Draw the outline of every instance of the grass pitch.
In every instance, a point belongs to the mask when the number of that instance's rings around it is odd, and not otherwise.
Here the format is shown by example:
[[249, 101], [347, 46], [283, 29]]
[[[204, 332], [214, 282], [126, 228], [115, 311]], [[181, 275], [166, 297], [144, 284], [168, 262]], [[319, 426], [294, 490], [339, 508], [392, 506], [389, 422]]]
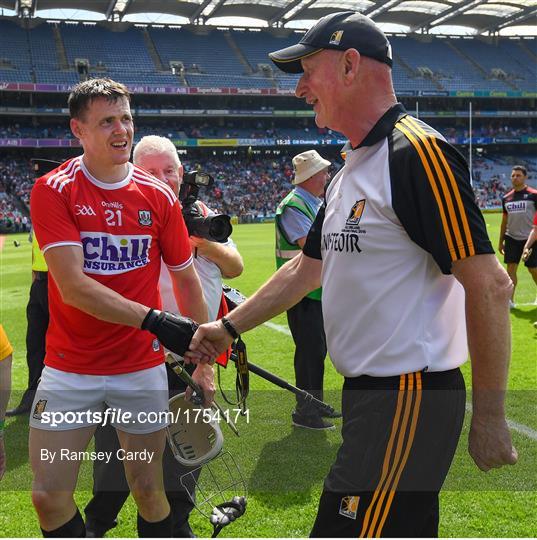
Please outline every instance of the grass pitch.
[[[467, 454], [468, 418], [456, 456], [441, 497], [441, 537], [533, 537], [537, 535], [535, 512], [537, 505], [536, 487], [537, 449], [535, 438], [537, 430], [536, 399], [537, 378], [536, 332], [531, 324], [537, 320], [537, 307], [534, 303], [536, 291], [528, 272], [520, 266], [516, 300], [519, 307], [512, 311], [513, 347], [507, 404], [508, 416], [514, 423], [513, 439], [520, 456], [518, 465], [484, 474], [477, 469]], [[291, 427], [290, 415], [294, 402], [293, 395], [276, 388], [252, 374], [249, 423], [239, 418], [240, 439], [236, 437], [224, 426], [225, 448], [231, 451], [239, 463], [249, 488], [248, 508], [245, 516], [237, 523], [227, 527], [223, 534], [232, 537], [303, 537], [308, 535], [315, 516], [323, 479], [335, 456], [340, 440], [340, 431], [313, 433]], [[26, 385], [25, 338], [26, 327], [25, 310], [30, 282], [30, 246], [25, 235], [8, 236], [0, 258], [0, 312], [2, 322], [15, 349], [11, 406], [16, 405]], [[7, 420], [6, 439], [9, 469], [0, 484], [0, 537], [28, 537], [41, 536], [30, 498], [31, 477], [27, 453], [27, 417]], [[236, 226], [233, 236], [245, 260], [245, 275], [230, 282], [248, 296], [275, 271], [274, 256], [273, 224]], [[293, 344], [290, 336], [273, 328], [262, 326], [244, 335], [250, 360], [293, 382], [293, 366]], [[136, 537], [136, 509], [130, 498], [119, 516], [120, 524], [108, 536]], [[342, 380], [327, 359], [325, 378], [326, 400], [338, 407]], [[79, 507], [83, 508], [91, 495], [91, 465], [84, 462], [76, 496]], [[190, 520], [197, 536], [210, 536], [211, 528], [207, 520], [194, 511]], [[485, 219], [495, 248], [497, 241], [501, 214], [486, 214]], [[232, 388], [235, 375], [229, 370], [223, 374], [225, 387]], [[286, 328], [285, 314], [271, 321]], [[463, 369], [470, 388], [469, 365]], [[17, 248], [12, 244], [15, 238], [22, 244]]]

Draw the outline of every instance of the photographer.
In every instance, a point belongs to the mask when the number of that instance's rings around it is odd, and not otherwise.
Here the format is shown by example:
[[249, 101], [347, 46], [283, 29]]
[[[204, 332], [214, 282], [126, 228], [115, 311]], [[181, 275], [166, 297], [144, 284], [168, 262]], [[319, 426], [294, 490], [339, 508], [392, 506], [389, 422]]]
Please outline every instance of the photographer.
[[[189, 232], [191, 245], [194, 256], [194, 265], [200, 279], [208, 310], [209, 320], [214, 320], [226, 313], [220, 311], [222, 300], [222, 277], [229, 278], [236, 277], [242, 273], [243, 267], [242, 259], [230, 238], [224, 244], [191, 235], [188, 215], [184, 216]], [[124, 475], [122, 462], [111, 459], [109, 463], [94, 461], [94, 479], [93, 498], [85, 508], [87, 537], [101, 537], [117, 524], [116, 518], [129, 494], [129, 490]], [[146, 136], [134, 147], [133, 162], [173, 188], [174, 193], [178, 195], [183, 178], [183, 168], [174, 145], [169, 139], [158, 136]], [[180, 476], [189, 471], [176, 461], [168, 445], [166, 445], [163, 460], [165, 490], [171, 509], [174, 537], [194, 537], [188, 521], [193, 505], [185, 489], [180, 483]], [[162, 264], [159, 282], [163, 310], [178, 314], [179, 310], [174, 296], [172, 282], [167, 267]], [[115, 451], [118, 446], [117, 438], [110, 426], [98, 428], [95, 434], [95, 443], [96, 451]], [[171, 396], [185, 390], [184, 384], [168, 369], [168, 382]], [[183, 211], [206, 217], [214, 213], [198, 200], [187, 211], [183, 202]]]
[[[194, 257], [194, 265], [202, 283], [203, 292], [208, 308], [209, 320], [216, 320], [222, 297], [222, 277], [230, 279], [239, 276], [243, 270], [243, 261], [231, 238], [223, 243], [215, 242], [192, 234], [189, 215], [196, 213], [200, 216], [207, 217], [215, 214], [205, 204], [196, 200], [191, 211], [184, 215], [190, 237], [190, 241]], [[134, 149], [133, 161], [156, 177], [170, 186], [178, 196], [183, 206], [183, 214], [186, 208], [184, 197], [180, 196], [180, 191], [184, 172], [175, 147], [169, 139], [159, 136], [146, 136], [141, 139]], [[177, 308], [173, 297], [169, 275], [166, 269], [162, 267], [160, 280], [161, 294], [163, 302], [163, 309], [176, 312]], [[172, 302], [171, 306], [168, 301]]]

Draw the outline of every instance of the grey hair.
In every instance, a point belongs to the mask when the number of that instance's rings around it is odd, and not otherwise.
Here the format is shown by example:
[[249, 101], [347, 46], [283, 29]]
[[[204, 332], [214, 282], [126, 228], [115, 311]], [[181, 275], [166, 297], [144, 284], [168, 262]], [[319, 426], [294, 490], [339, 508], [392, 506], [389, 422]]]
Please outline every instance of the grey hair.
[[165, 137], [154, 135], [149, 135], [143, 137], [136, 145], [133, 152], [133, 162], [137, 165], [142, 156], [151, 153], [162, 153], [167, 152], [174, 157], [178, 166], [181, 164], [176, 148], [171, 140]]

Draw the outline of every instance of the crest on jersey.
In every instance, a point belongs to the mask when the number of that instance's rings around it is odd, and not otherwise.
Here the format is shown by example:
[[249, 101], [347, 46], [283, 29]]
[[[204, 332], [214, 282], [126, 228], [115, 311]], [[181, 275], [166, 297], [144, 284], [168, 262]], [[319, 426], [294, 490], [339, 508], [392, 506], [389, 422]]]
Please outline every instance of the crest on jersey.
[[33, 413], [33, 418], [36, 419], [40, 420], [41, 419], [41, 415], [44, 411], [48, 400], [42, 399], [36, 403]]
[[339, 514], [348, 518], [352, 519], [356, 519], [358, 506], [360, 498], [359, 496], [346, 496], [342, 498], [340, 504]]
[[366, 201], [367, 200], [363, 199], [358, 201], [352, 206], [351, 210], [347, 219], [347, 224], [352, 224], [356, 225], [359, 223], [364, 211]]
[[145, 226], [150, 226], [152, 225], [151, 212], [148, 210], [140, 210], [138, 211], [139, 217], [139, 221], [140, 225]]

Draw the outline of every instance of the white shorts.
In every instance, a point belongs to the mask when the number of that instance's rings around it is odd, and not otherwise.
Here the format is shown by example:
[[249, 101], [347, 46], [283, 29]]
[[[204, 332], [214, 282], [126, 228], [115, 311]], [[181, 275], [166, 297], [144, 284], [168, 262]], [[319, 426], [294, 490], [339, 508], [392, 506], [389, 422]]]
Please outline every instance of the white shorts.
[[168, 384], [165, 363], [151, 368], [126, 374], [104, 375], [86, 375], [67, 372], [45, 366], [37, 390], [30, 417], [30, 426], [37, 429], [62, 431], [107, 424], [127, 433], [140, 434], [152, 433], [168, 426]]

